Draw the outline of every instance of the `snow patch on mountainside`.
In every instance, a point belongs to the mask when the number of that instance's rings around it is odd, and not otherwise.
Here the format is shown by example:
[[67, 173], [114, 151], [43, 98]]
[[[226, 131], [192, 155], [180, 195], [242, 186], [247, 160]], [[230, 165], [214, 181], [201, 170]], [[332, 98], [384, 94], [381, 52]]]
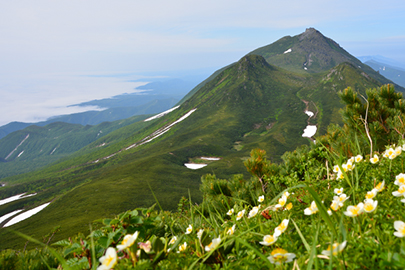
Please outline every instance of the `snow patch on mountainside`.
[[314, 115], [315, 114], [311, 111], [307, 111], [309, 110], [305, 111], [305, 115], [306, 113], [309, 117], [313, 117]]
[[42, 205], [18, 215], [5, 224], [4, 227], [7, 227], [15, 224], [29, 218], [30, 217], [36, 214], [41, 211], [51, 203], [46, 203]]
[[[153, 140], [167, 132], [175, 125], [180, 122], [184, 120], [197, 110], [196, 108], [191, 110], [177, 120], [170, 124], [162, 127], [144, 138], [142, 140], [135, 143], [125, 148], [106, 157], [89, 162], [90, 163], [97, 163], [101, 161], [99, 160], [105, 160], [110, 158], [116, 155], [125, 150], [129, 150], [130, 149], [147, 143]], [[177, 109], [178, 107], [178, 106], [171, 109], [172, 110]]]
[[24, 210], [22, 209], [18, 210], [16, 210], [0, 217], [0, 223], [1, 223], [9, 218], [22, 211]]
[[199, 169], [204, 167], [208, 165], [206, 164], [202, 164], [188, 163], [183, 164], [188, 168], [191, 169]]
[[18, 148], [20, 146], [29, 138], [29, 133], [15, 148], [14, 150], [9, 153], [5, 159], [7, 160]]
[[56, 146], [50, 154], [51, 155], [54, 153], [57, 148]]
[[285, 51], [284, 50], [284, 54], [286, 54], [292, 52], [292, 49], [291, 48]]
[[197, 109], [192, 109], [187, 113], [174, 122], [167, 126], [165, 126], [159, 129], [150, 135], [144, 138], [140, 143], [136, 143], [126, 148], [125, 150], [128, 150], [136, 146], [142, 145], [151, 141], [167, 132], [176, 124], [182, 121], [192, 114]]
[[315, 135], [317, 130], [317, 126], [315, 125], [308, 125], [304, 130], [304, 134], [303, 132], [302, 137], [306, 137], [310, 138]]
[[204, 160], [217, 161], [221, 159], [222, 158], [212, 157], [202, 157], [200, 158]]
[[27, 193], [23, 193], [21, 194], [15, 195], [7, 198], [5, 199], [0, 200], [0, 205], [6, 204], [16, 200], [22, 199], [36, 195], [36, 193], [31, 194], [27, 195], [24, 195]]
[[158, 114], [152, 117], [145, 119], [144, 122], [150, 121], [161, 117], [180, 107], [181, 106], [177, 106], [175, 107], [174, 107], [168, 110]]

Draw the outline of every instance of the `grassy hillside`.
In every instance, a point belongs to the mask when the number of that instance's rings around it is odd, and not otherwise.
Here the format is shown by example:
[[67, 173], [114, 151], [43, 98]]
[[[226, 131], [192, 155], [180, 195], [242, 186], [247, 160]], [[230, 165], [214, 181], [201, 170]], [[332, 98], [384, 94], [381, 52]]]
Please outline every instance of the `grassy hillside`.
[[[350, 87], [339, 93], [345, 105], [342, 121], [345, 125], [317, 138], [320, 142], [285, 153], [282, 164], [276, 165], [267, 160], [265, 150], [253, 149], [243, 165], [252, 176], [234, 175], [223, 179], [213, 174], [207, 174], [202, 178], [200, 188], [203, 198], [197, 205], [192, 196], [182, 199], [176, 212], [164, 211], [156, 207], [131, 209], [111, 217], [105, 217], [94, 223], [92, 230], [55, 243], [52, 247], [53, 254], [49, 253], [50, 248], [22, 251], [4, 250], [0, 252], [0, 266], [4, 269], [24, 268], [28, 265], [33, 269], [46, 269], [50, 267], [68, 269], [155, 269], [363, 269], [403, 269], [405, 265], [403, 240], [405, 229], [402, 197], [405, 192], [404, 155], [405, 146], [397, 124], [390, 121], [399, 116], [405, 118], [405, 104], [402, 94], [395, 92], [390, 85], [375, 89], [367, 89], [369, 107], [359, 97]], [[367, 126], [359, 127], [353, 124], [365, 118], [366, 107], [371, 110]], [[248, 57], [237, 64], [243, 69], [242, 61], [260, 70], [260, 63]], [[386, 131], [372, 128], [381, 123], [386, 123]], [[373, 146], [369, 143], [369, 135], [377, 144]], [[160, 203], [164, 198], [158, 195], [155, 202]], [[39, 240], [47, 242], [51, 234]], [[98, 187], [94, 186], [93, 193], [98, 191]], [[84, 197], [75, 197], [76, 202]], [[381, 147], [381, 141], [388, 144]], [[402, 121], [401, 130], [405, 129]], [[129, 206], [129, 201], [123, 200]]]
[[[5, 162], [0, 162], [0, 179], [8, 176], [25, 173], [29, 172], [54, 162], [73, 153], [113, 131], [139, 121], [143, 120], [147, 117], [143, 115], [141, 116], [136, 116], [126, 119], [113, 122], [106, 122], [93, 126], [85, 126], [60, 122], [52, 123], [43, 127], [37, 126], [30, 126], [26, 128], [12, 133], [0, 140], [0, 156]], [[142, 124], [140, 127], [146, 126]]]
[[[347, 87], [351, 78], [358, 83], [359, 91], [376, 82], [358, 73], [355, 67], [344, 65], [326, 73], [317, 76], [293, 73], [268, 64], [261, 56], [250, 55], [243, 58], [236, 64], [226, 69], [202, 87], [176, 110], [161, 118], [149, 122], [136, 123], [113, 132], [75, 153], [73, 157], [45, 169], [28, 174], [4, 179], [8, 185], [0, 191], [0, 196], [5, 197], [23, 192], [39, 192], [39, 194], [17, 203], [0, 207], [0, 215], [19, 209], [23, 203], [27, 205], [38, 205], [52, 199], [52, 204], [31, 219], [14, 225], [14, 229], [39, 237], [46, 234], [56, 226], [61, 225], [63, 230], [56, 236], [55, 240], [67, 237], [73, 233], [88, 230], [85, 224], [102, 217], [110, 217], [117, 213], [136, 207], [147, 207], [155, 202], [149, 185], [165, 209], [175, 209], [181, 197], [191, 195], [196, 202], [203, 200], [199, 189], [201, 176], [207, 173], [215, 173], [219, 178], [234, 174], [247, 174], [241, 161], [247, 158], [252, 148], [261, 147], [271, 154], [269, 158], [274, 162], [280, 162], [284, 151], [291, 151], [300, 145], [311, 142], [301, 136], [309, 118], [304, 112], [306, 106], [302, 99], [306, 99], [314, 104], [313, 111], [317, 108], [320, 112], [314, 120], [327, 124], [335, 118], [328, 116], [328, 101], [337, 97], [338, 87]], [[189, 162], [201, 162], [200, 156], [221, 157], [221, 161], [215, 161], [200, 170], [188, 170], [183, 164]], [[169, 131], [147, 143], [142, 144], [146, 138], [158, 130], [173, 123], [196, 108], [189, 117], [171, 127]], [[21, 239], [0, 230], [4, 245], [15, 247], [21, 244]], [[329, 84], [337, 88], [333, 91], [325, 91], [325, 86]], [[317, 89], [312, 96], [310, 89]], [[137, 143], [137, 147], [128, 148]], [[332, 107], [332, 111], [338, 108]]]

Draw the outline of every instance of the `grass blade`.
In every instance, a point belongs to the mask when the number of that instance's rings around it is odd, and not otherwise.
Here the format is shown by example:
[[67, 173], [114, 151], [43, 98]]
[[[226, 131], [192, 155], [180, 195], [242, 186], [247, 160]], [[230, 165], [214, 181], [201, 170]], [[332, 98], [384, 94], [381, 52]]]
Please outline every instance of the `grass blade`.
[[310, 187], [307, 186], [306, 188], [313, 198], [317, 205], [317, 207], [321, 216], [327, 224], [332, 234], [337, 235], [337, 233], [334, 224], [329, 215], [324, 205], [315, 190], [314, 190]]
[[303, 243], [308, 252], [312, 251], [311, 250], [311, 247], [310, 246], [303, 235], [299, 228], [293, 219], [290, 220], [293, 222], [293, 223], [295, 227], [296, 228], [299, 235], [300, 236]]

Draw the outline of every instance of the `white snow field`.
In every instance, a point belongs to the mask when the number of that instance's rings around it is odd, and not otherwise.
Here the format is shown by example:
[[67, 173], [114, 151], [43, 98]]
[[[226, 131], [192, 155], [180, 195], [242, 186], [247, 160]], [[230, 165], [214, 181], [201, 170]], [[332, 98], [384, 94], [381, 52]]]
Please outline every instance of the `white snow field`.
[[46, 203], [42, 205], [18, 215], [5, 224], [4, 227], [7, 227], [13, 225], [26, 219], [34, 215], [42, 210], [50, 204], [51, 203]]
[[0, 217], [0, 223], [1, 223], [5, 220], [14, 215], [24, 210], [22, 209], [18, 210], [16, 210]]
[[308, 125], [304, 130], [304, 134], [303, 132], [302, 137], [306, 137], [310, 138], [315, 135], [317, 130], [317, 126], [315, 125]]
[[217, 161], [221, 159], [222, 158], [212, 157], [202, 157], [200, 158], [204, 160]]
[[5, 198], [7, 199], [0, 200], [0, 205], [6, 204], [13, 201], [26, 198], [32, 196], [36, 195], [36, 193], [31, 194], [27, 195], [24, 195], [27, 193], [23, 193], [21, 194], [15, 195], [11, 197]]
[[314, 113], [311, 111], [305, 111], [305, 115], [306, 114], [310, 117], [314, 116]]
[[206, 164], [202, 164], [188, 163], [183, 164], [188, 168], [190, 169], [194, 169], [194, 170], [202, 168], [208, 165]]
[[177, 106], [175, 107], [174, 107], [168, 110], [158, 114], [152, 117], [145, 119], [144, 122], [150, 121], [161, 117], [180, 107], [181, 106]]

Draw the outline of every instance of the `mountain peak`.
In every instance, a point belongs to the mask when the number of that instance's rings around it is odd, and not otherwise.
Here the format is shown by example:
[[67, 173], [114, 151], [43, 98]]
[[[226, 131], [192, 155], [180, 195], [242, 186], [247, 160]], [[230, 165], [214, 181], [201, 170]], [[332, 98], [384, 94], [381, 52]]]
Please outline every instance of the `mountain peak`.
[[243, 57], [238, 61], [239, 69], [238, 67], [239, 71], [244, 70], [248, 69], [246, 68], [264, 67], [264, 66], [268, 67], [270, 66], [269, 64], [262, 56], [258, 55], [247, 55]]
[[314, 28], [307, 28], [306, 31], [299, 35], [300, 39], [300, 41], [306, 38], [316, 37], [316, 36], [320, 37], [324, 37], [319, 31]]
[[291, 71], [303, 73], [316, 73], [326, 71], [343, 62], [350, 62], [356, 66], [360, 66], [361, 62], [339, 46], [340, 45], [331, 39], [326, 37], [319, 31], [314, 28], [307, 28], [306, 31], [298, 35], [292, 37], [290, 36], [284, 37], [272, 44], [262, 47], [250, 53], [255, 54], [262, 55], [268, 63]]

